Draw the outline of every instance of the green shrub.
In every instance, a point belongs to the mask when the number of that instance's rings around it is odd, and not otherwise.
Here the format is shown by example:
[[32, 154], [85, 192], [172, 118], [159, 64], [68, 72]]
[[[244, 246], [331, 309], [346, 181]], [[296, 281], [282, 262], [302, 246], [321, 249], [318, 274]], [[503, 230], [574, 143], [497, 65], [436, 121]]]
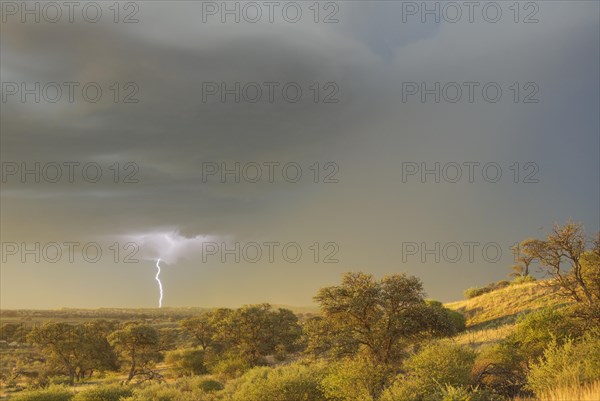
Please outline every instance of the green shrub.
[[122, 398], [118, 401], [210, 401], [223, 400], [213, 392], [224, 387], [221, 384], [213, 380], [206, 379], [201, 377], [183, 377], [171, 383], [156, 383], [143, 385], [133, 390], [133, 396]]
[[461, 313], [453, 310], [448, 310], [448, 313], [451, 320], [452, 321], [457, 333], [458, 333], [462, 332], [466, 330], [466, 320], [465, 316]]
[[452, 386], [447, 385], [440, 389], [432, 396], [427, 398], [427, 401], [470, 401], [472, 400], [470, 392], [467, 388], [462, 386], [458, 387]]
[[241, 359], [234, 356], [227, 356], [222, 359], [214, 362], [214, 365], [210, 368], [211, 372], [217, 374], [222, 375], [229, 378], [233, 378], [238, 377], [248, 371], [251, 367], [247, 362]]
[[393, 378], [392, 369], [387, 369], [383, 366], [375, 364], [364, 358], [358, 357], [346, 359], [335, 363], [329, 366], [328, 373], [322, 381], [322, 387], [327, 398], [338, 401], [371, 401], [377, 399], [383, 390], [385, 385]]
[[165, 361], [172, 366], [173, 370], [180, 376], [184, 376], [199, 375], [209, 373], [204, 362], [204, 351], [196, 348], [189, 348], [187, 349], [179, 349], [168, 352], [166, 355]]
[[[421, 387], [421, 384], [414, 380], [408, 380], [399, 377], [399, 379], [392, 385], [385, 390], [380, 398], [380, 401], [423, 401], [423, 397], [427, 394]], [[428, 394], [434, 394], [435, 389], [430, 389]]]
[[476, 387], [456, 386], [446, 385], [444, 386], [440, 386], [436, 392], [430, 396], [426, 397], [424, 401], [503, 401], [504, 398], [489, 391]]
[[508, 287], [511, 283], [505, 280], [502, 280], [496, 283], [490, 283], [483, 287], [472, 287], [468, 289], [463, 292], [464, 296], [468, 299], [471, 299], [484, 294], [497, 290]]
[[474, 376], [479, 377], [479, 382], [474, 384], [482, 385], [494, 392], [511, 398], [519, 394], [522, 388], [526, 383], [526, 377], [528, 362], [527, 357], [518, 344], [509, 338], [495, 345], [483, 349], [476, 359], [473, 370]]
[[500, 343], [484, 349], [477, 358], [473, 373], [481, 378], [479, 383], [503, 395], [513, 397], [519, 394], [525, 387], [530, 366], [543, 356], [545, 347], [554, 341], [561, 345], [570, 337], [581, 336], [581, 329], [576, 321], [570, 318], [561, 310], [548, 308], [519, 317], [517, 321], [515, 331]]
[[87, 389], [77, 394], [73, 399], [73, 401], [120, 401], [121, 397], [127, 397], [132, 395], [132, 391], [128, 388], [123, 386], [117, 385], [110, 385], [108, 386], [102, 386], [94, 388]]
[[506, 280], [501, 280], [494, 284], [493, 284], [491, 288], [494, 290], [505, 288], [509, 286], [510, 286], [511, 282]]
[[223, 384], [218, 381], [209, 379], [208, 379], [201, 381], [199, 385], [200, 389], [205, 392], [211, 392], [223, 390], [224, 388]]
[[242, 376], [236, 384], [232, 400], [235, 401], [323, 401], [325, 398], [321, 386], [321, 381], [324, 375], [322, 365], [318, 364], [307, 365], [299, 363], [274, 368], [264, 367], [260, 367], [252, 369]]
[[425, 347], [417, 354], [409, 358], [405, 363], [403, 367], [408, 371], [410, 376], [428, 385], [440, 384], [457, 385], [468, 385], [470, 382], [471, 372], [476, 355], [474, 351], [467, 347], [456, 344], [449, 341], [439, 341]]
[[465, 297], [465, 298], [470, 299], [474, 298], [483, 294], [487, 292], [485, 287], [473, 287], [466, 289], [463, 293]]
[[518, 344], [521, 351], [531, 363], [542, 356], [545, 347], [554, 339], [560, 343], [564, 342], [567, 338], [575, 338], [582, 335], [582, 329], [577, 321], [567, 316], [563, 311], [552, 308], [547, 308], [522, 316], [517, 321], [515, 332], [508, 339]]
[[385, 393], [379, 401], [505, 401], [505, 398], [488, 390], [477, 387], [467, 386], [438, 385], [431, 389], [428, 394], [423, 395], [416, 392], [417, 388], [409, 386], [405, 387], [398, 387]]
[[468, 289], [463, 292], [464, 296], [468, 299], [471, 299], [487, 293], [492, 292], [495, 288], [493, 283], [491, 283], [486, 286], [482, 287], [472, 287]]
[[63, 386], [50, 386], [49, 388], [24, 392], [11, 399], [14, 401], [68, 401], [72, 400], [74, 394], [71, 390]]
[[124, 398], [120, 401], [183, 401], [182, 393], [177, 389], [164, 384], [154, 384], [143, 388], [135, 389], [131, 397]]
[[577, 387], [600, 380], [600, 335], [598, 331], [588, 333], [577, 340], [568, 339], [561, 345], [554, 339], [545, 350], [542, 359], [537, 363], [533, 364], [528, 376], [528, 388], [540, 395], [549, 392], [554, 389], [561, 388]]
[[519, 276], [515, 277], [511, 284], [517, 285], [520, 284], [534, 282], [537, 280], [535, 278], [529, 275], [526, 276]]
[[407, 374], [398, 377], [396, 382], [386, 391], [381, 399], [383, 401], [420, 401], [428, 397], [434, 396], [441, 386], [467, 386], [471, 384], [471, 374], [476, 356], [475, 352], [467, 347], [455, 344], [449, 341], [440, 341], [429, 345], [411, 357], [402, 365]]
[[433, 300], [427, 300], [426, 304], [429, 309], [425, 312], [428, 314], [429, 320], [433, 327], [435, 327], [438, 335], [447, 336], [451, 336], [463, 331], [466, 330], [466, 318], [459, 312], [451, 310], [443, 306], [441, 302]]

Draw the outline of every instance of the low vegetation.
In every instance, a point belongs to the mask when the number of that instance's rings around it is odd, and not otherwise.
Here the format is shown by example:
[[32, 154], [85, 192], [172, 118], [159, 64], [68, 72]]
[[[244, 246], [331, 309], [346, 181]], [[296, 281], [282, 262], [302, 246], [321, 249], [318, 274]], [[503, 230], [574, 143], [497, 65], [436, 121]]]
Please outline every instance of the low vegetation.
[[[425, 297], [420, 279], [399, 273], [378, 279], [363, 273], [345, 273], [340, 284], [320, 289], [315, 297], [320, 313], [298, 313], [266, 304], [250, 305], [236, 309], [149, 311], [107, 311], [106, 316], [93, 312], [84, 318], [78, 311], [57, 311], [55, 320], [46, 312], [33, 323], [17, 311], [10, 311], [8, 322], [3, 319], [0, 375], [5, 399], [13, 401], [475, 401], [583, 401], [600, 399], [600, 242], [586, 240], [580, 225], [570, 223], [553, 231], [545, 240], [527, 239], [516, 250], [518, 263], [513, 268], [513, 281], [502, 282], [466, 293], [468, 299], [445, 305]], [[530, 276], [533, 268], [546, 272], [548, 278], [536, 281]]]

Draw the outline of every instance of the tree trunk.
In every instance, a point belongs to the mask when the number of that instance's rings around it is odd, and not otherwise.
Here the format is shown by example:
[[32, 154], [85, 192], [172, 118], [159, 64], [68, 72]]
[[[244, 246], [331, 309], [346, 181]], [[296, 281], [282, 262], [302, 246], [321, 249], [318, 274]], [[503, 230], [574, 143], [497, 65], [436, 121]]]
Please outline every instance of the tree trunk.
[[137, 368], [136, 357], [136, 348], [134, 345], [131, 351], [131, 368], [128, 377], [127, 382], [130, 382], [133, 378], [135, 376], [136, 366]]
[[128, 376], [127, 382], [130, 382], [133, 378], [135, 375], [136, 368], [136, 364], [134, 363], [133, 362]]

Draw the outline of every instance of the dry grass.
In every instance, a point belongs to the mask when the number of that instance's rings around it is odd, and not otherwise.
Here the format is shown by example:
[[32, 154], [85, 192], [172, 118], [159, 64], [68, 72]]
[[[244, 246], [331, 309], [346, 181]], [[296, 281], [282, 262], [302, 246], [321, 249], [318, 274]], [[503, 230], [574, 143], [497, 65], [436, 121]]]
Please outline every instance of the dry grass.
[[515, 324], [507, 324], [493, 328], [485, 328], [477, 330], [469, 330], [454, 337], [455, 340], [458, 344], [471, 346], [476, 349], [483, 346], [496, 343], [510, 335], [515, 329]]
[[537, 398], [517, 398], [513, 401], [596, 401], [600, 400], [600, 381], [597, 381], [591, 384], [579, 386], [575, 386], [564, 388], [558, 388], [548, 392]]
[[478, 348], [482, 346], [498, 342], [514, 331], [514, 324], [519, 316], [547, 307], [557, 307], [567, 304], [566, 300], [558, 295], [556, 290], [549, 287], [541, 282], [532, 282], [511, 286], [484, 294], [474, 298], [445, 304], [447, 308], [461, 312], [467, 320], [467, 331], [457, 336], [456, 340], [460, 343]]
[[546, 307], [557, 306], [561, 304], [565, 304], [566, 300], [558, 295], [557, 291], [539, 282], [535, 282], [516, 285], [512, 285], [508, 287], [487, 293], [471, 299], [449, 303], [444, 306], [456, 310], [464, 314], [467, 319], [467, 327], [484, 326], [488, 326], [492, 325], [497, 326], [509, 323], [513, 323], [520, 314], [529, 312]]

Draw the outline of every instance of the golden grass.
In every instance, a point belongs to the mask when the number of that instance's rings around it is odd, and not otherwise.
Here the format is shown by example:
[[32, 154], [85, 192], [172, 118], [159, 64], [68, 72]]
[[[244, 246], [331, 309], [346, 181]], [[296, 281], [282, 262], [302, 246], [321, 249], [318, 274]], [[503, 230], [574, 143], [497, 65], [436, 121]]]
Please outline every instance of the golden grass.
[[458, 344], [471, 346], [471, 347], [476, 349], [483, 346], [496, 343], [510, 335], [515, 329], [515, 324], [507, 324], [493, 328], [485, 328], [477, 330], [468, 330], [454, 337], [454, 339]]
[[469, 345], [476, 348], [497, 342], [505, 338], [514, 331], [514, 324], [519, 316], [547, 307], [558, 307], [568, 303], [566, 299], [558, 295], [556, 290], [549, 287], [541, 282], [533, 282], [514, 285], [484, 294], [474, 298], [445, 304], [447, 308], [458, 311], [466, 317], [467, 331], [456, 336], [456, 341], [461, 344]]
[[529, 312], [546, 307], [552, 307], [567, 303], [566, 299], [559, 296], [555, 290], [546, 286], [540, 282], [535, 282], [509, 286], [505, 288], [490, 292], [474, 298], [445, 304], [446, 307], [463, 313], [467, 319], [467, 327], [482, 326], [497, 326], [509, 323], [513, 323], [520, 314]]
[[514, 401], [596, 401], [600, 400], [600, 380], [591, 384], [559, 388], [550, 391], [536, 398], [515, 398]]

